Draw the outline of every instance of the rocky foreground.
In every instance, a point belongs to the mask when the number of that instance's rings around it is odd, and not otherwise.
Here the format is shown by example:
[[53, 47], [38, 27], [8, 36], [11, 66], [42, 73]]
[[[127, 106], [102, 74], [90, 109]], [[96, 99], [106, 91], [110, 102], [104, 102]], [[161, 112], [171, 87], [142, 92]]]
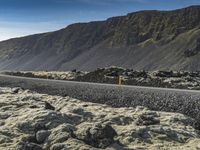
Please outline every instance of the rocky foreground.
[[146, 108], [139, 106], [135, 108], [114, 108], [104, 105], [85, 102], [68, 97], [52, 96], [44, 94], [40, 94], [27, 90], [23, 90], [19, 88], [0, 88], [0, 150], [89, 150], [108, 149], [112, 150], [117, 149], [121, 150], [125, 149], [136, 150], [144, 150], [148, 149], [157, 150], [164, 149], [177, 150], [181, 149], [186, 150], [196, 150], [200, 149], [200, 133], [192, 126], [193, 119], [178, 113], [158, 112], [149, 110]]

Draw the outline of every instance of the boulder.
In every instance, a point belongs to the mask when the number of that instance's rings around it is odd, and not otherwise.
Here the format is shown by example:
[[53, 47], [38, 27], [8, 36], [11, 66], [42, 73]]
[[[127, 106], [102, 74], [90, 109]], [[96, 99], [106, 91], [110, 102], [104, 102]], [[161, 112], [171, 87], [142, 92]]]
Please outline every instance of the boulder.
[[152, 112], [150, 113], [144, 113], [138, 116], [137, 120], [136, 121], [136, 125], [141, 126], [146, 126], [160, 124], [160, 121], [158, 117], [157, 113]]
[[50, 133], [48, 132], [50, 131], [45, 130], [41, 130], [37, 132], [36, 135], [36, 139], [39, 144], [44, 142], [46, 140]]
[[109, 146], [114, 143], [115, 143], [114, 138], [114, 137], [118, 135], [117, 134], [115, 130], [109, 125], [105, 125], [97, 124], [91, 127], [89, 127], [85, 130], [82, 131], [86, 133], [82, 133], [83, 136], [82, 136], [80, 140], [82, 140], [87, 144], [97, 148], [105, 148]]

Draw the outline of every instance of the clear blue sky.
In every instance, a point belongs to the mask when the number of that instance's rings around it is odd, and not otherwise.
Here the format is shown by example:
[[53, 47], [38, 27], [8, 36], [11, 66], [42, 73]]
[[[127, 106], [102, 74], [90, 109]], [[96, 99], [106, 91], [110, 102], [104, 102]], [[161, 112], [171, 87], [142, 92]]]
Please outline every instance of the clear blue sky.
[[168, 10], [180, 8], [192, 5], [200, 5], [200, 0], [0, 0], [0, 41], [11, 38], [16, 37], [37, 33], [52, 31], [65, 27], [70, 24], [78, 22], [85, 22], [97, 20], [103, 20], [109, 17], [121, 15], [140, 10], [152, 9], [163, 10]]

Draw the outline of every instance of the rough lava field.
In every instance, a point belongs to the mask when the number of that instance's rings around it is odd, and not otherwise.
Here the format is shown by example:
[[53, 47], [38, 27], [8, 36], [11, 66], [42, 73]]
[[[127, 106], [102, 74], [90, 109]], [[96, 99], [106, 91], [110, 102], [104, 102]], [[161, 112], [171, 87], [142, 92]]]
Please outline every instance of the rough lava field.
[[27, 77], [38, 78], [50, 79], [63, 80], [79, 81], [84, 82], [107, 83], [112, 84], [118, 84], [119, 76], [122, 78], [122, 84], [127, 85], [146, 86], [151, 87], [155, 87], [172, 88], [183, 89], [200, 90], [200, 71], [195, 71], [191, 72], [187, 71], [160, 71], [162, 70], [156, 71], [136, 71], [132, 69], [128, 69], [112, 66], [113, 67], [103, 68], [99, 68], [93, 71], [89, 72], [78, 71], [74, 70], [70, 71], [64, 71], [60, 72], [58, 71], [33, 71], [7, 72], [3, 72], [4, 74], [11, 75]]
[[164, 150], [168, 149], [173, 150], [196, 150], [200, 149], [200, 135], [199, 131], [195, 129], [191, 123], [193, 119], [178, 113], [160, 112], [152, 111], [144, 107], [139, 106], [135, 108], [115, 108], [105, 105], [86, 102], [68, 97], [54, 96], [43, 94], [39, 94], [28, 90], [24, 90], [20, 88], [0, 88], [0, 150], [96, 150], [100, 149], [117, 150], [144, 150], [148, 149], [157, 150]]

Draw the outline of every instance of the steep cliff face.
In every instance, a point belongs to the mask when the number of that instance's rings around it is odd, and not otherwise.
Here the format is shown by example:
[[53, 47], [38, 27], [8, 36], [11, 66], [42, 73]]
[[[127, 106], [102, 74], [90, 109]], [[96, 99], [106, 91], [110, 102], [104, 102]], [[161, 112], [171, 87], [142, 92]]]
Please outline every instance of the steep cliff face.
[[0, 70], [67, 70], [71, 69], [90, 70], [95, 69], [98, 67], [104, 67], [112, 65], [137, 69], [156, 70], [154, 69], [193, 70], [200, 69], [198, 49], [200, 26], [200, 6], [194, 6], [186, 8], [172, 11], [142, 11], [129, 14], [125, 16], [110, 18], [105, 21], [99, 21], [95, 22], [74, 24], [58, 31], [19, 38], [0, 42]]

